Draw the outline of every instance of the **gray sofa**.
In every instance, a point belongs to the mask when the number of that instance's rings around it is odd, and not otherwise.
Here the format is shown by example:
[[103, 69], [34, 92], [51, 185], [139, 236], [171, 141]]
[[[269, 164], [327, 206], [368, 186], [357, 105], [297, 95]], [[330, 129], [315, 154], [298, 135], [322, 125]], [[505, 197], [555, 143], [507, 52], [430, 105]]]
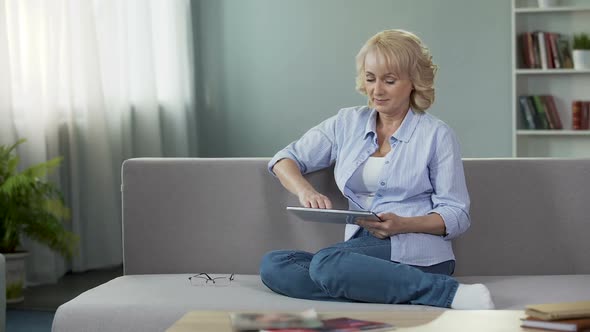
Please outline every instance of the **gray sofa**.
[[[343, 239], [343, 226], [302, 222], [286, 213], [285, 206], [298, 204], [297, 199], [282, 188], [279, 182], [267, 172], [267, 158], [179, 159], [129, 159], [122, 166], [124, 275], [88, 291], [58, 308], [53, 324], [53, 332], [108, 331], [163, 331], [189, 310], [303, 310], [309, 308], [334, 311], [407, 310], [444, 310], [437, 307], [308, 301], [279, 296], [266, 289], [257, 275], [260, 258], [266, 251], [283, 248], [294, 248], [313, 251]], [[587, 211], [590, 200], [590, 160], [528, 159], [464, 159], [468, 187], [472, 201], [470, 230], [454, 242], [457, 263], [455, 276], [462, 282], [487, 284], [498, 309], [522, 309], [526, 304], [590, 299], [590, 222]], [[192, 287], [187, 277], [200, 272], [237, 275], [228, 287]], [[330, 196], [337, 207], [347, 207], [333, 183], [331, 169], [308, 175], [315, 187]]]

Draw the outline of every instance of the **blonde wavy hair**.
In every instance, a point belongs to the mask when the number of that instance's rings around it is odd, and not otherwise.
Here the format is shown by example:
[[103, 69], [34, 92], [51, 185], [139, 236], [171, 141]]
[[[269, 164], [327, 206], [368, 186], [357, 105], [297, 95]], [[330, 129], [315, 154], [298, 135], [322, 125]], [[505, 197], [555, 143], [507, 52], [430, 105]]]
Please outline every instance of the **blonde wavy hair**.
[[[364, 95], [367, 95], [365, 84], [365, 57], [370, 52], [375, 52], [384, 57], [392, 73], [403, 79], [409, 79], [413, 85], [413, 89], [410, 96], [410, 105], [414, 111], [423, 112], [429, 108], [433, 103], [435, 98], [434, 79], [438, 68], [432, 61], [432, 56], [429, 50], [415, 34], [404, 30], [393, 29], [379, 32], [368, 40], [360, 50], [356, 57], [356, 68], [357, 72], [356, 81], [356, 89]], [[369, 97], [369, 107], [374, 107]]]

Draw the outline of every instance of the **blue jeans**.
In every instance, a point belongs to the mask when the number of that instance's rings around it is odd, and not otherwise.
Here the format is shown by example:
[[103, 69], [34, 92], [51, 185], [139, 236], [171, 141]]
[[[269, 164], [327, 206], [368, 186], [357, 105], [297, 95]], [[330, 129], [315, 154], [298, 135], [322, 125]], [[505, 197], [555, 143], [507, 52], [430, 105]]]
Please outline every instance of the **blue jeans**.
[[414, 266], [390, 261], [390, 239], [377, 239], [364, 230], [360, 230], [354, 238], [323, 249], [314, 254], [302, 251], [282, 250], [269, 252], [263, 257], [260, 269], [260, 275], [263, 283], [274, 292], [292, 297], [315, 300], [400, 304], [416, 304], [443, 307], [450, 307], [459, 283], [450, 276], [454, 271], [454, 260], [448, 261], [431, 266]]

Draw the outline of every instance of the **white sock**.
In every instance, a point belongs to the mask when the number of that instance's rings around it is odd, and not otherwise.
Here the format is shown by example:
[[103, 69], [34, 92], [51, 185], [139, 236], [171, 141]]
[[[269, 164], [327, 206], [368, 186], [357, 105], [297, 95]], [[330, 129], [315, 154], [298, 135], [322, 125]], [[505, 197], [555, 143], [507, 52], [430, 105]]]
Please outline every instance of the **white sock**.
[[473, 284], [469, 285], [465, 284], [459, 284], [459, 285], [454, 298], [451, 304], [451, 309], [470, 309], [475, 310], [494, 309], [494, 304], [491, 298], [490, 292], [486, 286], [482, 284]]

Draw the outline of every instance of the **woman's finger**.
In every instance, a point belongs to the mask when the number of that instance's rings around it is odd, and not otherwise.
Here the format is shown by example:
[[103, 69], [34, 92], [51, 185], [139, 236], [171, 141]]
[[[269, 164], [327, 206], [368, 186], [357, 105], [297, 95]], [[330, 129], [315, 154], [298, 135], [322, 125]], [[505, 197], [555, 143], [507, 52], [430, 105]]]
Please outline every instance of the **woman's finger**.
[[318, 204], [316, 200], [315, 199], [311, 199], [310, 201], [311, 205], [311, 208], [318, 208]]
[[323, 209], [327, 208], [326, 207], [324, 200], [323, 201], [322, 197], [318, 197], [317, 200], [318, 208]]
[[325, 206], [327, 209], [332, 209], [332, 204], [329, 198], [324, 196], [324, 200]]
[[376, 230], [372, 230], [371, 234], [377, 238], [382, 239], [386, 238], [385, 237], [385, 235], [380, 231]]

